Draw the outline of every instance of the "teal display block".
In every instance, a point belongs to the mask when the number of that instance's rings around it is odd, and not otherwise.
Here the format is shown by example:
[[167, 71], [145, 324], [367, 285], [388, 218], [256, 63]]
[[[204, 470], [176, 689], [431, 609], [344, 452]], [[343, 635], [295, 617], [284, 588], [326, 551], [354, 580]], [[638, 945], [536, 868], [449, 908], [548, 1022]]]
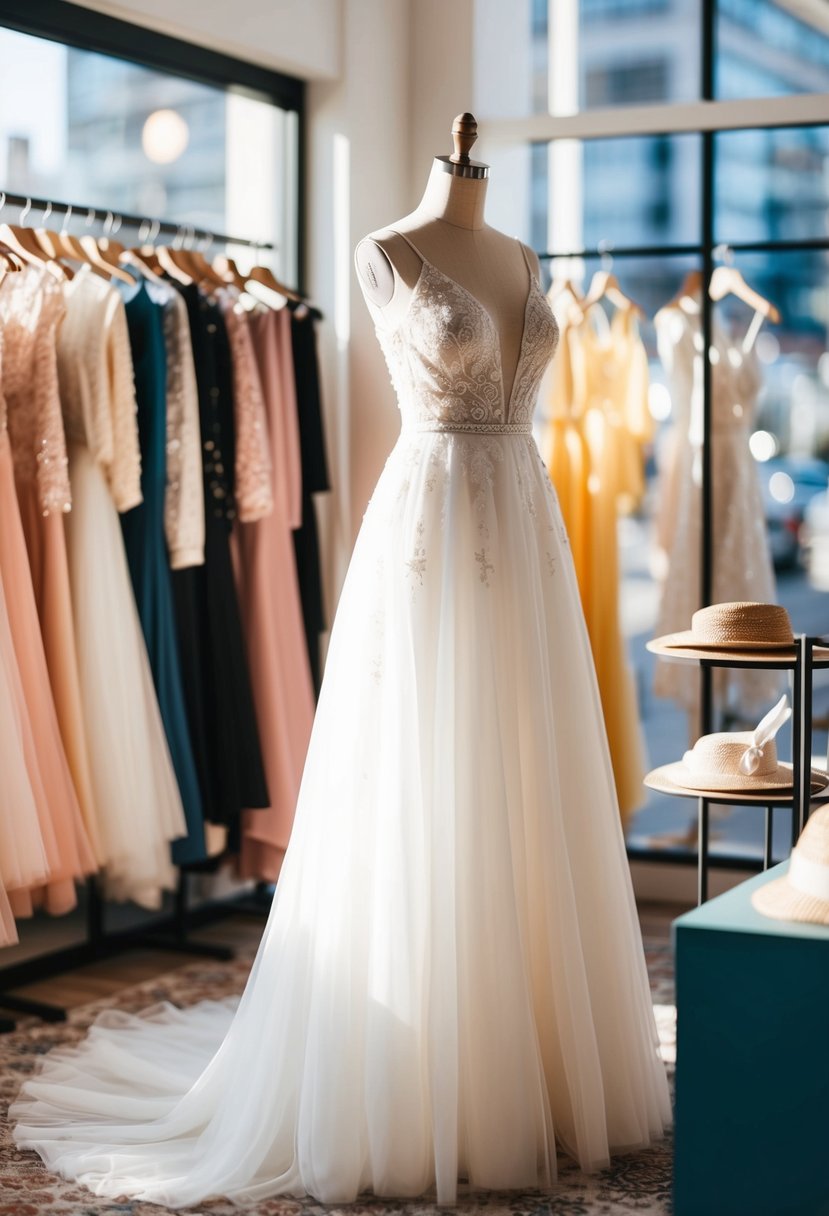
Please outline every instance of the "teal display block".
[[674, 922], [677, 998], [676, 1139], [674, 1183], [674, 1216], [829, 1216], [829, 928], [770, 920], [754, 910], [750, 901], [754, 889], [787, 873], [787, 861], [698, 908]]

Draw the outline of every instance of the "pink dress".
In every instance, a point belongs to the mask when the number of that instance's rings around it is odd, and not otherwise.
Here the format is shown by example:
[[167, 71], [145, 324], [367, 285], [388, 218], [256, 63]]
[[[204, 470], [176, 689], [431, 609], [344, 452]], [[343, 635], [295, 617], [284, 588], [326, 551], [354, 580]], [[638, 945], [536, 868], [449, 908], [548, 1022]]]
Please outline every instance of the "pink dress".
[[[57, 861], [57, 848], [48, 815], [48, 808], [40, 777], [33, 735], [9, 622], [2, 576], [0, 572], [0, 771], [2, 778], [0, 785], [0, 946], [16, 942], [17, 935], [7, 891], [20, 890], [24, 912], [26, 900], [22, 893], [45, 880], [49, 872], [49, 858]], [[0, 467], [8, 469], [5, 398], [0, 386]], [[49, 857], [41, 828], [39, 810], [43, 815], [45, 832], [50, 844]], [[0, 326], [0, 364], [2, 364], [3, 330]], [[35, 783], [38, 790], [38, 800], [35, 795]]]
[[[287, 311], [255, 313], [248, 319], [237, 314], [227, 323], [234, 361], [234, 384], [237, 431], [246, 413], [249, 432], [264, 403], [266, 454], [271, 465], [273, 509], [253, 522], [241, 522], [237, 529], [237, 585], [247, 645], [259, 733], [271, 803], [269, 809], [245, 812], [239, 860], [240, 875], [272, 881], [277, 879], [290, 834], [314, 713], [313, 687], [306, 646], [292, 535], [301, 518], [301, 469], [289, 315]], [[249, 458], [236, 466], [237, 494], [240, 503], [268, 500], [262, 490], [261, 463]]]
[[[96, 862], [84, 825], [60, 730], [49, 673], [27, 549], [15, 487], [15, 472], [8, 429], [4, 431], [0, 448], [0, 571], [4, 586], [9, 623], [22, 682], [36, 754], [28, 767], [37, 766], [36, 789], [41, 828], [47, 850], [49, 877], [47, 886], [36, 893], [24, 888], [10, 895], [15, 915], [29, 915], [34, 905], [42, 903], [51, 914], [64, 914], [77, 904], [74, 881], [96, 870]], [[22, 326], [12, 325], [6, 333], [4, 392], [11, 401], [28, 393], [28, 410], [33, 413], [38, 399], [32, 389], [34, 370], [31, 347], [27, 352]], [[43, 483], [61, 503], [68, 499], [63, 431], [51, 428], [40, 435], [38, 468], [44, 470]], [[2, 292], [4, 310], [14, 286], [6, 280]]]
[[87, 834], [99, 865], [103, 858], [94, 799], [76, 653], [63, 515], [72, 508], [57, 374], [57, 331], [66, 310], [61, 286], [49, 272], [31, 267], [13, 277], [0, 297], [0, 314], [6, 337], [6, 371], [5, 388], [17, 494], [47, 662], [61, 735]]

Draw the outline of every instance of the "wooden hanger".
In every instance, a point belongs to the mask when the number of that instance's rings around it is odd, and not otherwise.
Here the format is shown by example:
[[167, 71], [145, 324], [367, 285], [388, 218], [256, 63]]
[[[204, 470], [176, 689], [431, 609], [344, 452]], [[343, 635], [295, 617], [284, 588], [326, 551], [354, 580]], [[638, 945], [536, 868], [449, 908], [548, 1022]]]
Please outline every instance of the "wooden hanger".
[[124, 248], [119, 255], [119, 262], [128, 265], [133, 265], [142, 273], [150, 277], [159, 278], [163, 270], [159, 260], [157, 247], [153, 243], [160, 229], [160, 221], [143, 221], [139, 231], [139, 245], [128, 249]]
[[594, 274], [588, 291], [583, 301], [583, 309], [586, 313], [590, 308], [604, 298], [608, 299], [615, 307], [622, 311], [629, 312], [638, 317], [644, 317], [644, 311], [639, 305], [623, 292], [615, 275], [610, 270], [599, 270]]
[[[735, 266], [723, 265], [716, 268], [712, 274], [710, 286], [710, 298], [715, 301], [720, 301], [730, 294], [741, 300], [757, 314], [775, 323], [780, 322], [780, 313], [776, 307], [748, 285], [740, 271]], [[703, 275], [701, 270], [694, 269], [689, 271], [677, 293], [659, 310], [681, 308], [684, 298], [697, 301], [702, 291]]]
[[681, 309], [683, 299], [697, 300], [701, 293], [702, 287], [702, 272], [698, 269], [691, 269], [687, 273], [680, 287], [673, 297], [664, 305], [660, 308], [660, 312], [666, 309]]
[[62, 257], [66, 257], [85, 265], [90, 264], [90, 260], [77, 238], [68, 232], [68, 222], [73, 209], [69, 206], [60, 231], [56, 236], [56, 241]]
[[[38, 240], [34, 231], [23, 223], [32, 206], [28, 198], [25, 206], [21, 211], [20, 224], [0, 223], [0, 241], [13, 254], [26, 264], [48, 269], [57, 279], [70, 277], [66, 268], [49, 255]], [[0, 211], [5, 204], [6, 195], [4, 191], [0, 200]]]
[[[186, 285], [194, 283], [208, 290], [227, 286], [226, 281], [216, 273], [201, 251], [187, 248], [179, 241], [186, 238], [180, 231], [172, 245], [158, 247], [157, 252], [159, 265], [171, 277]], [[191, 229], [195, 238], [195, 228]]]
[[46, 254], [48, 259], [57, 261], [64, 256], [59, 244], [58, 233], [46, 227], [46, 223], [52, 212], [53, 208], [52, 203], [48, 202], [41, 221], [41, 226], [34, 230], [35, 239]]
[[246, 280], [239, 270], [234, 259], [224, 254], [220, 254], [213, 259], [213, 268], [223, 281], [232, 285], [242, 292], [246, 291]]
[[256, 283], [278, 294], [295, 303], [305, 303], [305, 298], [299, 293], [278, 280], [270, 268], [259, 263], [257, 250], [256, 264], [247, 272], [246, 283]]
[[94, 244], [97, 253], [109, 266], [118, 266], [122, 255], [125, 251], [125, 246], [114, 238], [121, 225], [120, 217], [116, 221], [112, 213], [108, 211], [104, 224], [104, 232], [96, 238], [90, 235], [80, 238], [84, 247]]
[[748, 285], [740, 271], [730, 264], [716, 267], [711, 278], [710, 295], [712, 300], [719, 301], [729, 295], [733, 295], [766, 319], [776, 324], [780, 322], [780, 314], [776, 306], [762, 296]]
[[174, 280], [186, 286], [192, 285], [196, 280], [186, 252], [178, 242], [182, 239], [183, 231], [180, 227], [172, 244], [166, 245], [160, 245], [156, 247], [156, 254], [160, 268]]
[[[92, 269], [102, 277], [114, 278], [131, 286], [135, 284], [135, 277], [119, 266], [117, 262], [111, 262], [104, 256], [99, 239], [87, 233], [77, 238], [68, 233], [67, 228], [72, 211], [69, 206], [61, 234], [61, 240], [65, 242], [67, 249], [74, 249], [76, 257], [90, 265]], [[112, 223], [112, 213], [108, 211], [106, 223]], [[90, 215], [95, 216], [94, 210]]]
[[3, 273], [9, 272], [14, 273], [22, 270], [24, 265], [22, 259], [11, 249], [7, 246], [0, 243], [0, 258], [3, 264]]
[[[227, 287], [227, 281], [207, 259], [204, 252], [197, 248], [188, 250], [190, 257], [190, 263], [195, 273], [197, 281], [200, 285], [209, 290]], [[212, 242], [212, 238], [208, 235], [206, 249]]]
[[568, 274], [564, 274], [560, 277], [554, 277], [547, 293], [547, 298], [553, 308], [561, 295], [569, 293], [571, 301], [568, 308], [568, 319], [580, 324], [584, 317], [584, 311], [585, 295], [581, 284]]

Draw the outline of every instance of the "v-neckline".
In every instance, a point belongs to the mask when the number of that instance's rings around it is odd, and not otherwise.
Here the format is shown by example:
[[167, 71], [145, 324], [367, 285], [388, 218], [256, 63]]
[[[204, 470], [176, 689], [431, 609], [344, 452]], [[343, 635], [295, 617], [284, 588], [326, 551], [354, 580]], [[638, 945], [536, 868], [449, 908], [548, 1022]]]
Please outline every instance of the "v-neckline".
[[[421, 268], [408, 303], [399, 323], [388, 333], [393, 337], [401, 330], [409, 315], [414, 302], [420, 291], [426, 268], [430, 269], [459, 290], [476, 306], [489, 322], [494, 339], [494, 344], [497, 355], [501, 398], [504, 408], [504, 422], [509, 421], [510, 414], [516, 386], [524, 360], [527, 331], [527, 316], [534, 289], [540, 289], [525, 256], [524, 260], [529, 282], [523, 310], [522, 331], [518, 356], [508, 401], [506, 397], [504, 381], [503, 360], [497, 324], [486, 306], [466, 287], [429, 260], [408, 237], [394, 229], [389, 230], [401, 236], [421, 260]], [[520, 245], [520, 241], [516, 238], [516, 243]]]

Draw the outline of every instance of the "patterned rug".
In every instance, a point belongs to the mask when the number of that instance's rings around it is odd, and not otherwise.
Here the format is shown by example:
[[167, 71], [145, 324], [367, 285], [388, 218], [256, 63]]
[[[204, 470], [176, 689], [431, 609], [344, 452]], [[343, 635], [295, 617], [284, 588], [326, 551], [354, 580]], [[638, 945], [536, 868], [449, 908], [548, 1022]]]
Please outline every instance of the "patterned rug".
[[[48, 1174], [36, 1154], [19, 1151], [13, 1143], [6, 1112], [23, 1079], [33, 1071], [38, 1058], [58, 1044], [78, 1041], [101, 1010], [115, 1007], [134, 1012], [164, 999], [183, 1007], [209, 997], [218, 998], [242, 991], [251, 961], [250, 954], [228, 963], [193, 963], [136, 986], [122, 990], [117, 997], [75, 1008], [66, 1023], [56, 1025], [32, 1024], [9, 1035], [0, 1035], [0, 1216], [169, 1216], [169, 1210], [153, 1204], [98, 1198], [83, 1188]], [[322, 1205], [312, 1200], [273, 1199], [242, 1210], [246, 1216], [335, 1216], [341, 1211], [351, 1216], [430, 1216], [443, 1212], [472, 1216], [607, 1216], [618, 1213], [663, 1214], [670, 1213], [672, 1146], [669, 1139], [644, 1152], [616, 1159], [610, 1169], [596, 1175], [584, 1176], [570, 1159], [559, 1157], [559, 1181], [554, 1191], [525, 1193], [461, 1192], [456, 1209], [441, 1209], [426, 1199], [410, 1201], [364, 1199], [343, 1208]], [[664, 941], [646, 940], [646, 953], [663, 1055], [671, 1073], [675, 1054], [675, 1025], [671, 949]], [[188, 1209], [192, 1216], [240, 1216], [240, 1209], [222, 1199]]]

